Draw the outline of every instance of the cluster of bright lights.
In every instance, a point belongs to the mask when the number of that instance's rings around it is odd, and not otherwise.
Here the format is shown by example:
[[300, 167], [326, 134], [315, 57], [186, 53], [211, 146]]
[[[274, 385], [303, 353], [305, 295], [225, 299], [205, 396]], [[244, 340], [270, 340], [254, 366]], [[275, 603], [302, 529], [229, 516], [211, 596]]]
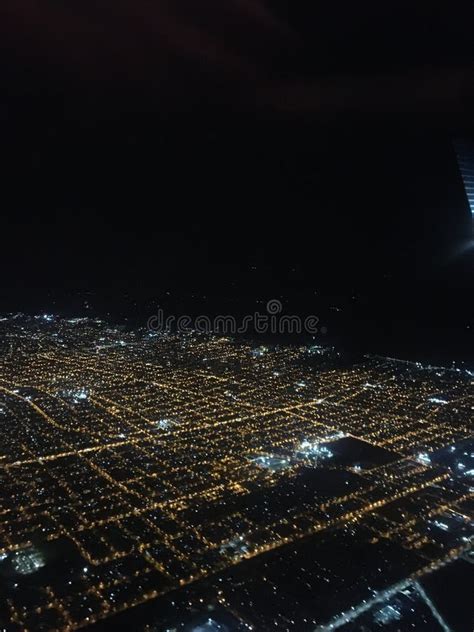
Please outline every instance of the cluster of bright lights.
[[431, 397], [430, 399], [429, 397], [429, 402], [437, 404], [444, 405], [448, 404], [448, 402], [447, 400], [435, 397]]
[[424, 465], [430, 465], [431, 463], [431, 459], [428, 453], [424, 452], [420, 452], [417, 456], [417, 458], [418, 462]]
[[436, 520], [432, 522], [435, 526], [445, 531], [449, 531], [449, 526], [444, 523], [437, 520]]
[[72, 399], [73, 402], [76, 403], [87, 400], [90, 395], [86, 389], [82, 388], [82, 389], [63, 391], [61, 395], [68, 399]]
[[270, 350], [266, 347], [262, 346], [252, 350], [251, 353], [252, 356], [257, 357], [262, 357]]
[[264, 468], [276, 470], [282, 469], [290, 465], [290, 461], [285, 458], [277, 457], [270, 455], [260, 455], [251, 459], [256, 465]]
[[377, 612], [374, 618], [377, 624], [382, 625], [387, 625], [393, 622], [400, 620], [402, 617], [401, 613], [398, 609], [391, 605], [387, 605]]
[[159, 428], [163, 430], [170, 428], [173, 424], [172, 420], [165, 418], [158, 420], [155, 425]]
[[333, 452], [327, 447], [316, 442], [312, 443], [306, 440], [301, 443], [300, 447], [299, 452], [306, 454], [323, 458], [330, 458], [333, 456]]
[[15, 552], [12, 556], [11, 561], [12, 566], [15, 572], [21, 575], [29, 575], [34, 573], [42, 568], [46, 565], [45, 559], [41, 552], [32, 547], [30, 548]]
[[54, 316], [50, 314], [44, 314], [40, 316], [35, 316], [36, 319], [41, 319], [47, 322], [51, 322], [54, 320]]
[[248, 553], [248, 548], [246, 544], [243, 536], [234, 539], [222, 545], [221, 550], [223, 552], [229, 552], [236, 555], [240, 554], [240, 555]]

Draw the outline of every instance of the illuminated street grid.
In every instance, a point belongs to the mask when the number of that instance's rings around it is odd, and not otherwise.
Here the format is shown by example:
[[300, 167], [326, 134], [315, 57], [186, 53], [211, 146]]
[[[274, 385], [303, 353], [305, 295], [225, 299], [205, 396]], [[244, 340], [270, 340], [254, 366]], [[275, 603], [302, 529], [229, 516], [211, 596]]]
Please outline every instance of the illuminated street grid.
[[[327, 368], [324, 348], [257, 348], [218, 337], [153, 335], [145, 331], [125, 332], [98, 321], [15, 316], [0, 321], [0, 586], [7, 597], [0, 607], [0, 622], [21, 629], [75, 629], [149, 600], [271, 550], [334, 527], [362, 524], [378, 539], [388, 539], [418, 554], [421, 570], [468, 548], [472, 531], [469, 513], [473, 495], [472, 445], [473, 379], [467, 371], [446, 371], [372, 357], [353, 368]], [[303, 473], [316, 470], [336, 478], [334, 492], [300, 498], [297, 482]], [[349, 442], [374, 450], [374, 455], [351, 463]], [[433, 457], [443, 447], [452, 456], [448, 466]], [[349, 459], [338, 458], [338, 445], [349, 445]]]

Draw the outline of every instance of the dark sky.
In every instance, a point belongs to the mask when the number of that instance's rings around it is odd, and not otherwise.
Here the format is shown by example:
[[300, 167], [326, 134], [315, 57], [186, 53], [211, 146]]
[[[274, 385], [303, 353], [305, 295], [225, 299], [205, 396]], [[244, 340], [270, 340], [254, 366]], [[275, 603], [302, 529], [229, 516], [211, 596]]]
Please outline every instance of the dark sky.
[[[472, 260], [453, 260], [453, 253], [470, 231], [470, 220], [451, 144], [452, 137], [473, 135], [472, 2], [353, 2], [322, 3], [242, 0], [207, 0], [60, 2], [56, 0], [3, 0], [0, 9], [1, 74], [5, 98], [0, 106], [2, 128], [4, 236], [1, 252], [4, 307], [46, 305], [49, 297], [91, 288], [108, 297], [134, 291], [139, 299], [169, 289], [218, 296], [273, 294], [279, 289], [311, 303], [316, 290], [327, 296], [365, 294], [369, 313], [380, 303], [385, 319], [395, 296], [405, 296], [405, 305], [436, 287], [443, 305], [471, 287]], [[454, 309], [453, 322], [470, 320], [469, 308], [463, 301]], [[420, 320], [427, 315], [420, 304]]]
[[[472, 3], [457, 2], [455, 11], [449, 2], [376, 2], [292, 3], [287, 0], [202, 0], [199, 4], [191, 0], [67, 2], [26, 0], [5, 0], [1, 6], [0, 38], [6, 53], [6, 64], [13, 63], [13, 72], [27, 92], [29, 79], [44, 79], [32, 96], [39, 101], [42, 96], [75, 97], [83, 107], [98, 108], [100, 96], [121, 97], [125, 101], [112, 104], [116, 113], [134, 106], [143, 110], [145, 97], [161, 110], [225, 104], [231, 107], [330, 115], [362, 109], [371, 114], [404, 110], [441, 113], [468, 112], [463, 101], [470, 84]], [[74, 108], [63, 101], [58, 109]]]

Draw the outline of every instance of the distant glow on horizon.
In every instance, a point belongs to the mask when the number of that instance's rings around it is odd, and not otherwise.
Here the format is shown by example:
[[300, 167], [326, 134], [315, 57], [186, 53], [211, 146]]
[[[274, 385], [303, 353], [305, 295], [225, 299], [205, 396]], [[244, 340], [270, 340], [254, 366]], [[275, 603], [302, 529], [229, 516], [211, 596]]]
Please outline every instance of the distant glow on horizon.
[[463, 180], [468, 201], [472, 215], [474, 216], [474, 142], [466, 141], [457, 141], [455, 144], [459, 167]]

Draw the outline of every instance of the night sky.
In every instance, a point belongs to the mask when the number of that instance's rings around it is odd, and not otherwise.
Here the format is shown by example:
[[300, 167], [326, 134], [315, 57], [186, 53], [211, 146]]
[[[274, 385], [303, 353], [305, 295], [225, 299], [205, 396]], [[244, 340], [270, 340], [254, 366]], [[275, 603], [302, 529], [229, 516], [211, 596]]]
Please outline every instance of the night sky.
[[319, 3], [240, 0], [75, 2], [4, 0], [0, 9], [1, 74], [5, 97], [0, 105], [3, 159], [2, 310], [82, 310], [85, 292], [96, 309], [144, 318], [155, 304], [167, 301], [172, 309], [228, 311], [252, 309], [256, 301], [283, 296], [289, 312], [320, 312], [336, 342], [352, 347], [447, 359], [471, 359], [473, 257], [466, 245], [471, 235], [471, 221], [452, 146], [452, 138], [473, 136], [472, 3], [414, 2]]

